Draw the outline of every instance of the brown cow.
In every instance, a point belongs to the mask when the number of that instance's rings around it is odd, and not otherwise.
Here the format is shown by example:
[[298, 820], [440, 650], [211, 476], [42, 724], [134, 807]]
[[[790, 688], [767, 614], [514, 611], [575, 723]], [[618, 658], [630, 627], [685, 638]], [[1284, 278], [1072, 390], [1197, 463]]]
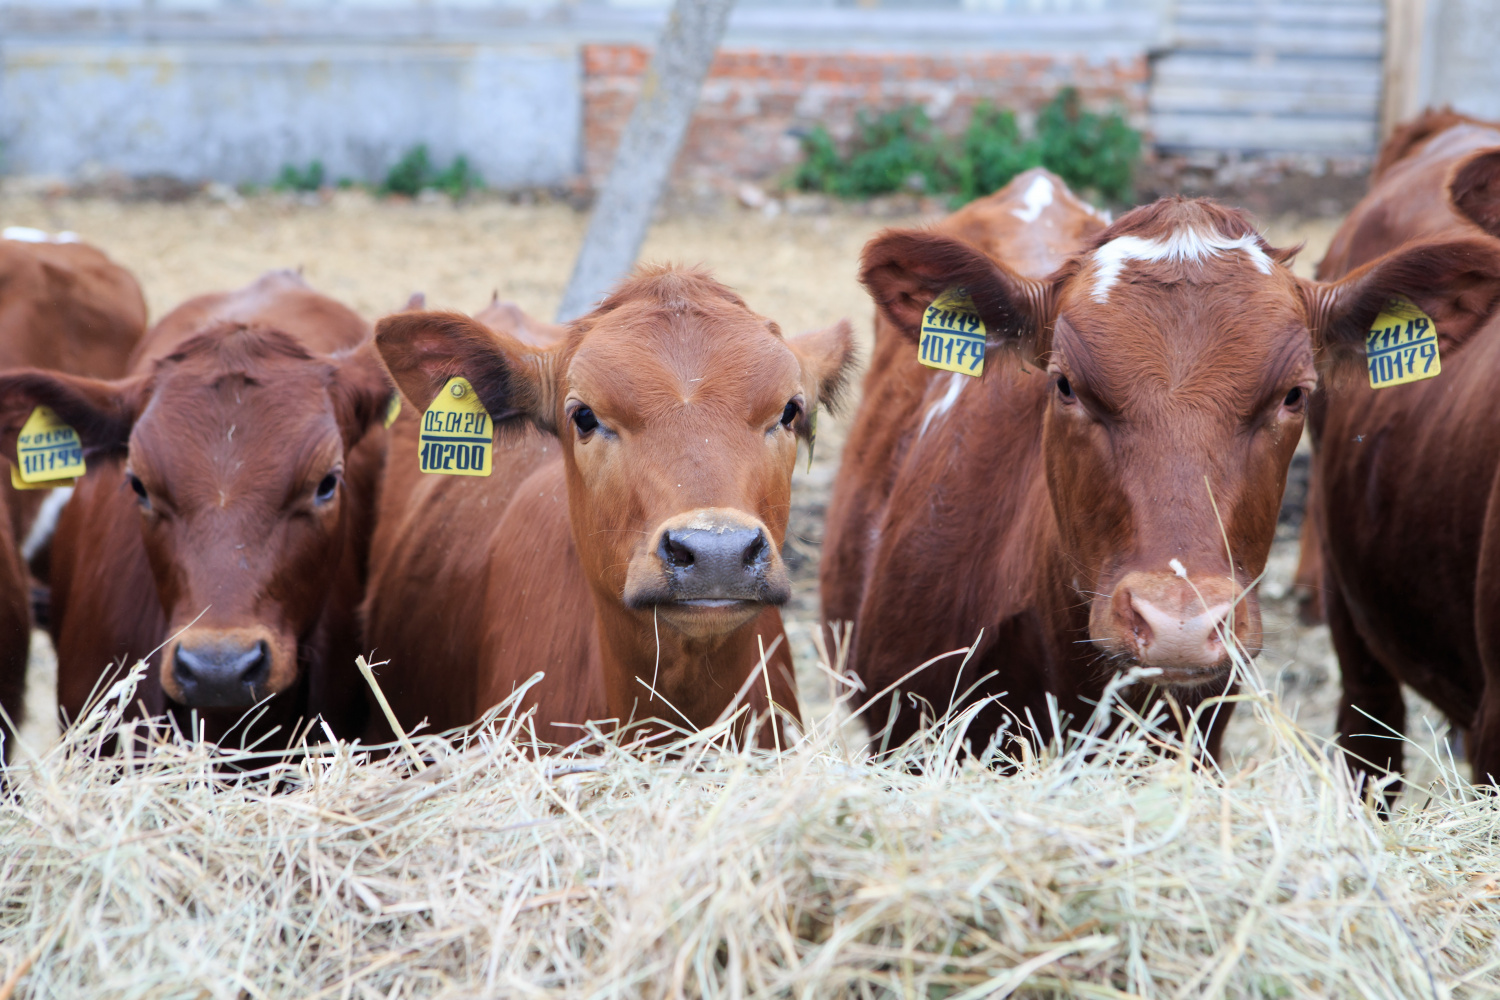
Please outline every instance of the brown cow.
[[357, 735], [364, 729], [364, 690], [352, 663], [359, 648], [357, 614], [384, 442], [381, 422], [392, 391], [370, 343], [369, 325], [343, 306], [309, 289], [296, 274], [272, 273], [241, 290], [192, 299], [164, 317], [143, 340], [131, 377], [111, 383], [29, 370], [0, 376], [0, 445], [13, 457], [17, 427], [34, 404], [47, 404], [80, 433], [91, 465], [59, 522], [54, 548], [54, 636], [59, 662], [59, 706], [75, 717], [109, 664], [145, 656], [167, 643], [138, 697], [148, 713], [198, 711], [208, 738], [219, 740], [251, 704], [275, 694], [266, 726], [320, 713], [336, 732]]
[[[1051, 735], [1047, 697], [1054, 696], [1064, 716], [1081, 719], [1115, 670], [1140, 665], [1189, 706], [1230, 683], [1229, 635], [1253, 653], [1260, 641], [1259, 608], [1251, 585], [1264, 567], [1308, 395], [1316, 383], [1315, 350], [1357, 343], [1387, 296], [1403, 292], [1433, 305], [1457, 292], [1469, 267], [1500, 271], [1500, 258], [1490, 246], [1471, 242], [1421, 247], [1389, 256], [1333, 285], [1300, 280], [1285, 266], [1291, 252], [1270, 248], [1241, 213], [1205, 200], [1168, 199], [1133, 211], [1089, 238], [1044, 279], [1010, 265], [1007, 242], [985, 247], [943, 229], [886, 231], [866, 247], [862, 277], [889, 324], [907, 337], [907, 354], [887, 353], [905, 371], [874, 371], [850, 441], [888, 438], [895, 447], [849, 455], [836, 490], [874, 492], [879, 516], [829, 521], [827, 543], [832, 550], [864, 549], [852, 664], [872, 693], [894, 684], [926, 659], [980, 641], [962, 674], [954, 657], [903, 683], [890, 738], [904, 741], [959, 693], [1001, 699], [981, 710], [973, 733], [982, 746], [1010, 718]], [[991, 356], [982, 379], [916, 371], [915, 344], [925, 309], [944, 289], [966, 287], [988, 330]], [[881, 406], [884, 379], [926, 380], [920, 406]], [[1086, 232], [1076, 208], [1064, 205], [1061, 215]], [[825, 592], [845, 601], [845, 580]], [[1030, 213], [1012, 190], [1012, 212]]]
[[[1321, 489], [1325, 609], [1341, 668], [1344, 691], [1338, 721], [1341, 742], [1359, 769], [1400, 771], [1405, 717], [1401, 683], [1409, 684], [1471, 734], [1467, 747], [1476, 780], [1500, 780], [1500, 454], [1500, 397], [1493, 380], [1500, 367], [1500, 287], [1488, 271], [1474, 266], [1456, 298], [1432, 303], [1412, 296], [1436, 322], [1442, 373], [1431, 379], [1375, 390], [1368, 385], [1362, 351], [1353, 356], [1345, 377], [1331, 381], [1315, 432]], [[1320, 277], [1335, 278], [1408, 241], [1500, 236], [1500, 126], [1432, 111], [1398, 132], [1387, 145], [1371, 188], [1340, 229], [1319, 269]]]
[[[97, 249], [79, 242], [69, 233], [56, 238], [36, 230], [9, 227], [0, 239], [0, 370], [23, 367], [47, 369], [111, 379], [125, 374], [128, 358], [145, 329], [146, 306], [136, 279]], [[31, 622], [30, 589], [25, 564], [36, 557], [39, 573], [46, 577], [45, 562], [58, 512], [72, 494], [70, 489], [15, 490], [9, 483], [9, 469], [0, 469], [7, 511], [0, 522], [0, 706], [17, 723], [22, 714]]]
[[[790, 596], [780, 550], [785, 535], [797, 438], [810, 436], [815, 407], [834, 403], [851, 361], [852, 339], [847, 322], [785, 341], [778, 328], [702, 271], [650, 267], [637, 273], [551, 347], [536, 347], [456, 313], [404, 313], [380, 321], [376, 342], [411, 408], [395, 426], [375, 543], [367, 612], [369, 645], [390, 663], [379, 675], [405, 727], [424, 719], [439, 730], [470, 723], [540, 670], [547, 677], [527, 694], [542, 741], [570, 743], [587, 720], [660, 718], [710, 725], [739, 693], [758, 711], [766, 708], [766, 680], [741, 690], [760, 662], [761, 642], [770, 655], [769, 686], [776, 704], [795, 715], [796, 702], [778, 607]], [[489, 478], [427, 475], [417, 471], [418, 417], [454, 375], [468, 379], [499, 430]]]

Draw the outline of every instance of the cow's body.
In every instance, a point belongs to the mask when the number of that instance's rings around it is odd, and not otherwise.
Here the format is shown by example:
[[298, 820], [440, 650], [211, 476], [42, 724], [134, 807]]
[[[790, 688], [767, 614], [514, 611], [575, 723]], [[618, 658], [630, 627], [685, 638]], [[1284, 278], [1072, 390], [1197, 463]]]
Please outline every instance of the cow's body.
[[[1078, 203], [1055, 198], [1055, 229], [1072, 229], [1048, 257], [1009, 260], [1011, 241], [980, 242], [950, 222], [928, 231], [887, 231], [866, 247], [863, 278], [896, 337], [882, 335], [873, 369], [830, 510], [823, 581], [826, 618], [854, 620], [852, 663], [870, 692], [900, 688], [897, 707], [877, 704], [869, 713], [873, 729], [894, 717], [889, 740], [901, 742], [952, 702], [992, 696], [970, 733], [981, 746], [1005, 722], [1050, 736], [1048, 698], [1078, 722], [1119, 669], [1144, 666], [1188, 708], [1231, 684], [1231, 642], [1254, 654], [1260, 644], [1258, 603], [1249, 586], [1264, 566], [1308, 395], [1316, 383], [1315, 346], [1346, 348], [1356, 324], [1373, 319], [1378, 289], [1417, 286], [1469, 247], [1445, 246], [1382, 262], [1340, 286], [1301, 281], [1284, 265], [1290, 254], [1269, 247], [1240, 214], [1205, 201], [1168, 200], [1131, 212], [1103, 231]], [[990, 333], [983, 379], [923, 371], [914, 341], [927, 303], [953, 286], [967, 288]], [[1028, 207], [1018, 184], [994, 196], [997, 205], [1031, 227], [1048, 219]], [[961, 675], [956, 655], [906, 679], [923, 661], [977, 643]]]
[[[150, 656], [153, 664], [137, 696], [148, 713], [199, 711], [208, 738], [221, 739], [252, 703], [275, 693], [262, 728], [320, 714], [339, 734], [360, 735], [366, 700], [353, 660], [359, 651], [357, 613], [385, 444], [378, 410], [391, 393], [369, 345], [370, 329], [361, 318], [284, 272], [270, 274], [242, 290], [191, 299], [154, 326], [136, 352], [132, 375], [116, 383], [59, 383], [16, 375], [18, 389], [49, 399], [83, 434], [90, 466], [59, 521], [53, 555], [53, 635], [58, 654], [59, 708], [73, 718], [111, 666]], [[258, 652], [242, 686], [209, 696], [203, 659], [240, 640]], [[303, 501], [306, 477], [317, 484], [317, 497]]]
[[[820, 584], [824, 622], [854, 622], [858, 617], [870, 570], [868, 559], [875, 549], [872, 539], [887, 508], [903, 461], [928, 414], [940, 422], [964, 388], [966, 377], [921, 366], [911, 344], [878, 309], [874, 318], [875, 344], [857, 415], [849, 431], [830, 504], [820, 566]], [[1057, 177], [1038, 167], [1021, 174], [1001, 191], [972, 203], [934, 225], [933, 230], [968, 242], [995, 258], [1006, 260], [1021, 274], [1041, 280], [1107, 224], [1104, 216], [1074, 196]]]
[[[1403, 752], [1389, 730], [1402, 733], [1406, 715], [1400, 685], [1409, 684], [1473, 735], [1468, 745], [1476, 780], [1500, 779], [1500, 399], [1494, 376], [1500, 369], [1500, 310], [1493, 309], [1493, 288], [1475, 286], [1450, 326], [1438, 315], [1442, 372], [1433, 379], [1375, 390], [1358, 370], [1331, 384], [1314, 426], [1320, 489], [1324, 604], [1343, 676], [1344, 693], [1338, 720], [1342, 744], [1361, 762], [1399, 771]], [[1430, 114], [1393, 138], [1368, 193], [1343, 224], [1318, 271], [1332, 279], [1409, 240], [1481, 236], [1483, 229], [1449, 195], [1456, 173], [1476, 155], [1491, 149], [1493, 158], [1475, 167], [1483, 179], [1500, 179], [1500, 128], [1452, 116]], [[1500, 213], [1500, 192], [1468, 189], [1477, 214]]]
[[[820, 379], [796, 375], [795, 355], [775, 330], [726, 289], [701, 274], [667, 269], [638, 276], [556, 342], [556, 332], [482, 312], [486, 326], [445, 314], [407, 314], [382, 320], [378, 341], [392, 373], [411, 403], [395, 426], [372, 559], [367, 642], [382, 661], [379, 679], [405, 727], [423, 720], [438, 731], [470, 723], [541, 671], [547, 676], [527, 694], [538, 738], [547, 743], [572, 743], [587, 720], [660, 718], [709, 725], [737, 694], [764, 712], [767, 682], [739, 690], [758, 665], [760, 642], [769, 653], [769, 686], [777, 705], [796, 715], [796, 699], [777, 604], [786, 599], [778, 552], [785, 533], [792, 461], [802, 423], [778, 423], [792, 396], [815, 405]], [[499, 425], [489, 478], [423, 474], [416, 463], [419, 414], [453, 374], [469, 378]], [[677, 541], [702, 535], [727, 539], [741, 529], [758, 534], [760, 549], [746, 548], [746, 592], [732, 600], [680, 593], [681, 579], [711, 560], [684, 558]], [[844, 359], [848, 353], [847, 325], [834, 331]]]
[[[10, 230], [0, 242], [0, 369], [38, 368], [111, 379], [125, 374], [129, 356], [146, 328], [146, 305], [135, 278], [95, 248], [79, 242], [55, 242], [41, 233]], [[68, 497], [66, 490], [13, 490], [6, 469], [0, 489], [6, 495], [6, 509], [0, 529], [0, 703], [13, 720], [21, 719], [29, 644], [31, 595], [26, 566], [29, 557], [47, 552], [58, 508]]]

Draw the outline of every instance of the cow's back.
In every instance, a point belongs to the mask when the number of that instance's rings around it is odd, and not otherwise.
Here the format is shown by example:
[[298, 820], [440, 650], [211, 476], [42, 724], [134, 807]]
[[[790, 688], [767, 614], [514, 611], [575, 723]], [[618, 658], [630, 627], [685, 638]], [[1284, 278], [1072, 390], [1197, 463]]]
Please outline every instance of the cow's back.
[[0, 239], [0, 368], [33, 367], [112, 379], [125, 373], [129, 358], [146, 327], [146, 304], [135, 278], [94, 247], [81, 243], [34, 243]]
[[1409, 240], [1451, 238], [1482, 235], [1477, 226], [1457, 211], [1448, 196], [1448, 182], [1456, 165], [1466, 156], [1481, 149], [1500, 146], [1500, 127], [1463, 119], [1445, 130], [1428, 135], [1406, 147], [1402, 156], [1389, 161], [1373, 180], [1370, 191], [1357, 203], [1335, 235], [1317, 271], [1321, 280], [1337, 278]]
[[[918, 362], [916, 346], [901, 336], [877, 310], [875, 318], [875, 345], [859, 405], [847, 439], [828, 512], [820, 572], [824, 622], [854, 622], [868, 583], [871, 552], [878, 543], [878, 523], [888, 503], [907, 449], [933, 415], [945, 412], [968, 377], [927, 368]], [[1060, 179], [1040, 167], [1017, 176], [1006, 187], [953, 213], [933, 226], [933, 230], [966, 241], [1028, 277], [1041, 278], [1051, 273], [1091, 235], [1103, 229], [1108, 220], [1071, 193]]]
[[141, 342], [131, 360], [131, 370], [145, 371], [159, 359], [167, 357], [204, 329], [223, 322], [265, 326], [285, 332], [313, 354], [330, 354], [358, 347], [373, 336], [369, 325], [347, 307], [311, 289], [298, 273], [284, 270], [269, 272], [245, 288], [199, 296], [177, 306], [154, 325]]

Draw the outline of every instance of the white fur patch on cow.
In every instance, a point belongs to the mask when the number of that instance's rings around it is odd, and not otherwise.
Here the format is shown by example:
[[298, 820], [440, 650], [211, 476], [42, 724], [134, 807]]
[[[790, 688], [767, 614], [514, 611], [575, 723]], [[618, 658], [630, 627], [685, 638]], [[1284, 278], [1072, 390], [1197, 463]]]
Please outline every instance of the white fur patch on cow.
[[1092, 298], [1097, 302], [1107, 302], [1110, 290], [1129, 261], [1204, 261], [1228, 251], [1239, 250], [1245, 252], [1261, 273], [1272, 274], [1273, 263], [1260, 247], [1258, 237], [1252, 233], [1232, 240], [1214, 231], [1204, 232], [1185, 227], [1162, 239], [1147, 239], [1135, 236], [1118, 237], [1098, 249], [1094, 254], [1095, 270]]
[[70, 486], [52, 489], [44, 501], [20, 548], [20, 552], [23, 560], [29, 562], [50, 540], [55, 531], [60, 514], [73, 495], [74, 488]]
[[54, 234], [36, 228], [20, 226], [9, 226], [0, 231], [0, 238], [11, 241], [33, 243], [74, 243], [79, 242], [79, 237], [75, 232], [65, 231]]
[[1036, 221], [1044, 209], [1052, 204], [1054, 195], [1054, 186], [1046, 176], [1038, 175], [1029, 185], [1023, 195], [1024, 208], [1012, 210], [1012, 214], [1023, 222], [1030, 223]]
[[949, 385], [943, 396], [931, 405], [925, 415], [919, 431], [918, 439], [920, 440], [934, 419], [944, 416], [950, 411], [970, 377], [959, 373], [951, 373], [949, 377]]

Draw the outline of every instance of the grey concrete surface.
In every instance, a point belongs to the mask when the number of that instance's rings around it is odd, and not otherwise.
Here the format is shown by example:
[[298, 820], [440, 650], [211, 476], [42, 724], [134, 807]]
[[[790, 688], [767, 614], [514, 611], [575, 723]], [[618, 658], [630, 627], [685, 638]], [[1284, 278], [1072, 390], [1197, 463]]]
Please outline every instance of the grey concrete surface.
[[424, 142], [440, 166], [463, 153], [492, 186], [561, 184], [578, 172], [581, 102], [578, 52], [570, 47], [414, 43], [392, 46], [317, 43], [70, 43], [10, 39], [4, 43], [0, 98], [0, 129], [8, 174], [78, 177], [105, 170], [232, 182], [273, 180], [283, 165], [321, 160], [330, 179], [377, 180], [409, 147]]

